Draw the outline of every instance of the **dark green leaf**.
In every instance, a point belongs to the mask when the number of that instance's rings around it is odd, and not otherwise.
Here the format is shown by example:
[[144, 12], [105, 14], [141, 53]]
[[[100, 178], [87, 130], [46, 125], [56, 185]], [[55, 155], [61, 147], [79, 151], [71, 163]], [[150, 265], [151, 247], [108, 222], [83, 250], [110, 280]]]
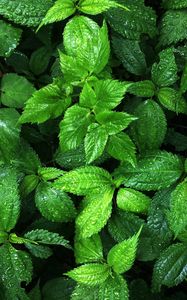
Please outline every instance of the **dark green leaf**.
[[[21, 37], [22, 31], [21, 29], [17, 28], [14, 27], [7, 23], [2, 20], [0, 20], [0, 56], [7, 57], [9, 57], [13, 51], [17, 46]], [[0, 5], [0, 14], [1, 12], [1, 3]]]

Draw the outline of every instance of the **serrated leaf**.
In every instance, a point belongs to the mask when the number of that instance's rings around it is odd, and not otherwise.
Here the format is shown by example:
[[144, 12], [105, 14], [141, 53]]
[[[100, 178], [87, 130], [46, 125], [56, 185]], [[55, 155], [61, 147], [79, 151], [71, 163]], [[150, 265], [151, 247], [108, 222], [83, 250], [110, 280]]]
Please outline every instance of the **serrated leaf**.
[[96, 123], [93, 123], [88, 127], [88, 131], [85, 137], [84, 144], [86, 156], [86, 160], [88, 164], [89, 164], [95, 160], [103, 154], [106, 144], [107, 144], [108, 136], [107, 130], [102, 126]]
[[96, 194], [92, 194], [89, 202], [86, 206], [79, 214], [76, 220], [76, 228], [79, 240], [80, 239], [82, 239], [90, 237], [94, 234], [98, 233], [106, 224], [111, 214], [112, 210], [112, 200], [114, 191], [110, 188], [110, 189], [104, 191], [100, 191], [100, 192]]
[[109, 154], [116, 159], [122, 161], [127, 161], [133, 165], [135, 165], [136, 161], [135, 150], [135, 146], [134, 144], [128, 135], [122, 132], [115, 135], [110, 136], [109, 140], [107, 144], [107, 148], [106, 149]]
[[47, 11], [53, 4], [53, 0], [41, 0], [40, 2], [36, 0], [29, 1], [25, 0], [19, 1], [21, 0], [1, 0], [0, 7], [0, 14], [2, 15], [9, 20], [17, 24], [19, 24], [29, 26], [38, 26], [42, 20], [45, 15]]
[[101, 261], [103, 258], [102, 243], [99, 234], [94, 234], [96, 235], [93, 235], [89, 238], [77, 240], [75, 239], [74, 247], [74, 251], [76, 262], [77, 264], [88, 263], [88, 262]]
[[89, 263], [91, 264], [86, 264], [72, 270], [65, 274], [69, 277], [73, 279], [77, 282], [83, 284], [91, 286], [94, 286], [103, 283], [108, 277], [110, 273], [110, 269], [108, 265], [106, 264], [101, 264], [97, 263], [93, 264]]
[[80, 102], [79, 100], [80, 106], [88, 108], [93, 108], [97, 101], [96, 93], [95, 92], [92, 88], [90, 84], [86, 82], [84, 85], [84, 86], [80, 95]]
[[138, 240], [141, 230], [141, 228], [138, 233], [127, 240], [125, 240], [122, 242], [114, 246], [109, 252], [107, 258], [108, 265], [111, 266], [116, 273], [119, 274], [126, 272], [131, 268], [134, 262], [136, 256], [136, 252], [138, 244]]
[[24, 234], [24, 238], [25, 238], [28, 240], [33, 241], [39, 244], [44, 245], [59, 245], [69, 248], [68, 241], [64, 239], [64, 237], [59, 235], [58, 233], [47, 231], [49, 230], [41, 229], [37, 229], [27, 232], [28, 233]]
[[164, 15], [161, 22], [161, 30], [160, 43], [165, 46], [165, 45], [169, 45], [183, 40], [187, 38], [187, 34], [185, 30], [184, 29], [187, 25], [187, 17], [186, 10], [168, 10]]
[[38, 174], [44, 181], [53, 180], [59, 177], [65, 173], [65, 171], [63, 171], [63, 170], [52, 167], [40, 167], [38, 170]]
[[115, 176], [121, 179], [126, 187], [134, 188], [140, 190], [146, 190], [148, 191], [153, 190], [157, 190], [168, 187], [174, 183], [179, 179], [183, 172], [183, 165], [181, 160], [178, 156], [168, 152], [164, 151], [158, 151], [156, 152], [151, 152], [146, 154], [138, 160], [137, 165], [133, 167], [129, 165], [122, 164], [115, 172]]
[[158, 98], [160, 102], [163, 106], [169, 110], [173, 111], [177, 113], [182, 113], [187, 114], [187, 103], [185, 99], [181, 94], [180, 92], [174, 89], [167, 87], [163, 88], [161, 88], [158, 93]]
[[160, 289], [162, 285], [166, 285], [167, 287], [171, 287], [177, 285], [182, 282], [185, 278], [187, 273], [187, 246], [181, 243], [177, 243], [170, 246], [162, 253], [160, 257], [155, 264], [153, 271], [153, 280], [152, 278], [153, 284], [153, 289], [158, 292]]
[[136, 75], [141, 75], [146, 73], [146, 69], [147, 67], [144, 53], [142, 51], [139, 44], [139, 41], [127, 39], [122, 38], [124, 37], [114, 35], [112, 39], [113, 46], [115, 54], [122, 63], [125, 69], [129, 72]]
[[[156, 16], [154, 11], [149, 7], [145, 6], [143, 1], [134, 1], [133, 3], [129, 0], [121, 0], [117, 2], [126, 6], [129, 10], [127, 11], [123, 9], [117, 8], [112, 9], [107, 12], [106, 13], [107, 20], [112, 28], [118, 33], [124, 37], [133, 40], [138, 40], [141, 34], [148, 34], [152, 38], [156, 33]], [[125, 24], [123, 23], [125, 19]]]
[[108, 277], [108, 278], [104, 283], [100, 285], [98, 297], [99, 300], [123, 300], [127, 300], [129, 299], [129, 295], [128, 286], [126, 280], [120, 275], [114, 273], [112, 276]]
[[163, 0], [164, 7], [168, 9], [177, 9], [186, 8], [187, 6], [187, 0]]
[[29, 122], [34, 123], [42, 123], [50, 119], [56, 118], [62, 114], [67, 108], [70, 104], [71, 102], [71, 98], [66, 96], [64, 93], [57, 84], [53, 83], [52, 83], [35, 92], [31, 98], [26, 102], [26, 107], [25, 105], [24, 111], [19, 119], [20, 123], [25, 123]]
[[38, 245], [32, 244], [34, 243], [24, 242], [25, 246], [29, 251], [32, 255], [38, 258], [45, 259], [49, 258], [53, 253], [53, 251], [48, 246]]
[[30, 282], [32, 278], [32, 262], [30, 257], [27, 253], [23, 251], [17, 250], [9, 244], [4, 244], [4, 245], [0, 247], [0, 259], [1, 263], [0, 274], [0, 283], [1, 287], [3, 286], [5, 290], [5, 296], [4, 294], [5, 299], [20, 299], [27, 300], [28, 298], [24, 290], [21, 286], [22, 282], [26, 282], [26, 284], [30, 283]]
[[[22, 31], [21, 29], [14, 27], [10, 24], [9, 24], [2, 20], [0, 20], [0, 56], [7, 57], [9, 57], [14, 50], [17, 46], [21, 37]], [[0, 8], [1, 11], [1, 7]], [[1, 3], [0, 5], [1, 6]]]
[[76, 10], [75, 4], [73, 0], [57, 0], [53, 6], [49, 9], [40, 26], [40, 27], [47, 24], [54, 23], [54, 22], [61, 21], [67, 18], [73, 14]]
[[9, 107], [16, 108], [22, 108], [27, 100], [31, 97], [35, 90], [34, 86], [24, 77], [13, 73], [9, 73], [5, 75], [4, 75], [1, 82], [1, 92], [2, 90], [1, 96], [1, 100], [4, 105]]
[[135, 110], [133, 115], [137, 117], [137, 120], [130, 125], [130, 134], [133, 140], [137, 146], [140, 152], [144, 153], [147, 150], [155, 150], [159, 148], [163, 142], [166, 134], [167, 126], [167, 121], [164, 113], [161, 107], [155, 101], [151, 100], [146, 100], [138, 105]]
[[97, 114], [96, 117], [97, 122], [103, 126], [108, 134], [111, 135], [116, 134], [128, 127], [128, 125], [137, 118], [129, 114], [121, 112], [109, 111], [104, 111], [102, 112]]
[[68, 150], [75, 149], [82, 143], [87, 131], [88, 127], [91, 123], [92, 122], [92, 118], [90, 110], [79, 106], [80, 105], [76, 104], [75, 105], [69, 108], [66, 112], [63, 119], [60, 124], [60, 132], [59, 136], [60, 140], [60, 145], [62, 149], [67, 151]]
[[123, 188], [119, 190], [117, 196], [117, 205], [121, 210], [137, 213], [147, 213], [148, 210], [151, 202], [151, 199], [147, 196], [140, 192], [129, 188]]
[[159, 63], [155, 63], [153, 64], [151, 72], [152, 72], [152, 79], [154, 83], [160, 87], [164, 87], [169, 86], [173, 84], [177, 81], [178, 78], [177, 73], [177, 66], [175, 61], [175, 57], [173, 51], [175, 49], [171, 48], [168, 48], [159, 53], [159, 57], [160, 59]]
[[107, 79], [105, 80], [98, 80], [93, 83], [94, 89], [96, 95], [97, 101], [95, 105], [94, 106], [94, 110], [99, 112], [103, 110], [109, 110], [113, 109], [120, 104], [121, 100], [123, 99], [124, 95], [128, 88], [129, 84], [125, 84], [116, 80]]
[[64, 192], [56, 189], [49, 183], [41, 182], [38, 186], [36, 191], [35, 198], [35, 202], [38, 209], [42, 215], [43, 216], [48, 220], [52, 221], [53, 222], [68, 222], [74, 219], [76, 215], [76, 210], [74, 205], [70, 197]]
[[77, 284], [71, 296], [71, 300], [83, 300], [81, 299], [88, 300], [98, 300], [98, 298], [99, 286], [90, 286], [83, 284]]
[[156, 90], [155, 86], [152, 81], [148, 80], [143, 80], [145, 81], [141, 81], [132, 83], [131, 84], [128, 89], [128, 92], [131, 94], [135, 95], [139, 97], [148, 97], [146, 98], [153, 97], [154, 95]]
[[182, 231], [184, 231], [187, 225], [186, 212], [187, 214], [187, 203], [186, 199], [187, 195], [187, 181], [184, 181], [178, 185], [171, 195], [170, 208], [169, 212], [167, 214], [167, 218], [171, 229], [175, 235], [175, 237], [179, 235]]
[[55, 181], [54, 186], [65, 191], [78, 195], [88, 195], [91, 193], [96, 193], [102, 190], [106, 190], [110, 188], [112, 183], [112, 179], [110, 174], [108, 172], [101, 168], [93, 166], [88, 166], [86, 167], [82, 167], [71, 171], [65, 174], [60, 178]]
[[34, 191], [37, 186], [39, 182], [39, 177], [35, 175], [31, 175], [33, 174], [29, 175], [26, 175], [23, 179], [20, 185], [20, 193], [22, 197], [26, 197], [27, 196], [33, 191]]
[[85, 66], [87, 70], [92, 73], [92, 72], [99, 73], [103, 70], [107, 63], [109, 58], [110, 51], [110, 47], [108, 38], [107, 27], [104, 22], [102, 29], [92, 20], [86, 17], [82, 16], [77, 16], [68, 22], [64, 30], [64, 45], [67, 55], [75, 57], [80, 64]]
[[[79, 10], [84, 13], [94, 15], [99, 14], [105, 11], [106, 11], [111, 8], [115, 7], [119, 7], [119, 5], [116, 1], [110, 0], [82, 0], [78, 6], [78, 10]], [[125, 7], [124, 8], [125, 10]]]
[[15, 227], [16, 224], [20, 213], [20, 201], [18, 191], [17, 175], [15, 170], [13, 168], [5, 166], [1, 166], [0, 169], [0, 192], [1, 190], [0, 199], [0, 230], [3, 231], [8, 232]]

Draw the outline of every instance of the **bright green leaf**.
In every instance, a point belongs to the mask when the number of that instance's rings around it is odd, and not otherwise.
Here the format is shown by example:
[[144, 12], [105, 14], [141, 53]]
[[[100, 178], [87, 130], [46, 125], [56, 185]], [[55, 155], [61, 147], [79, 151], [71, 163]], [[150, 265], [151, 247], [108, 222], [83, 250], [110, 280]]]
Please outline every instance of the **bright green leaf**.
[[80, 95], [80, 106], [88, 108], [93, 108], [97, 101], [97, 98], [95, 92], [92, 88], [89, 83], [86, 82], [84, 86]]
[[158, 93], [158, 98], [160, 102], [163, 106], [169, 110], [173, 111], [177, 113], [182, 113], [187, 114], [187, 104], [186, 100], [181, 94], [181, 93], [174, 89], [165, 87], [166, 88], [161, 88]]
[[[94, 15], [99, 14], [106, 11], [111, 8], [117, 7], [121, 6], [116, 1], [112, 0], [82, 0], [78, 6], [78, 9], [82, 12], [86, 14], [89, 14]], [[125, 10], [125, 7], [124, 8]]]
[[139, 97], [145, 97], [150, 98], [148, 97], [153, 97], [155, 93], [155, 86], [152, 81], [148, 80], [144, 80], [144, 81], [135, 82], [130, 85], [128, 89], [128, 92], [131, 94], [135, 95]]

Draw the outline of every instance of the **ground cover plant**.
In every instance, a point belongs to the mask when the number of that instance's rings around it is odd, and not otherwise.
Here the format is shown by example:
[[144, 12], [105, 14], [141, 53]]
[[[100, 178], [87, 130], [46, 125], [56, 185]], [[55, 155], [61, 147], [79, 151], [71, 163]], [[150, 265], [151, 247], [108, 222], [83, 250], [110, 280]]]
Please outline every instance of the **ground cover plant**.
[[0, 0], [0, 190], [0, 299], [5, 300], [83, 300], [187, 300], [187, 175], [187, 126], [186, 122], [187, 106], [187, 30], [187, 0], [146, 1], [142, 0], [29, 0]]

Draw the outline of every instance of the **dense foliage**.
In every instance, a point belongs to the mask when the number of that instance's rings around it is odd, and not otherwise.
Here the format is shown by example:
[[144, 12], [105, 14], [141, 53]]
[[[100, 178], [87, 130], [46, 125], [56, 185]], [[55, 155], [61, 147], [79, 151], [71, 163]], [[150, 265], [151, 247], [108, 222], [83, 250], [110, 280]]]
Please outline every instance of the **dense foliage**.
[[0, 75], [1, 79], [0, 118], [0, 299], [5, 300], [142, 300], [179, 300], [187, 299], [186, 279], [187, 275], [187, 164], [186, 156], [187, 146], [186, 116], [187, 112], [187, 30], [187, 0], [145, 1], [141, 0], [0, 0]]

